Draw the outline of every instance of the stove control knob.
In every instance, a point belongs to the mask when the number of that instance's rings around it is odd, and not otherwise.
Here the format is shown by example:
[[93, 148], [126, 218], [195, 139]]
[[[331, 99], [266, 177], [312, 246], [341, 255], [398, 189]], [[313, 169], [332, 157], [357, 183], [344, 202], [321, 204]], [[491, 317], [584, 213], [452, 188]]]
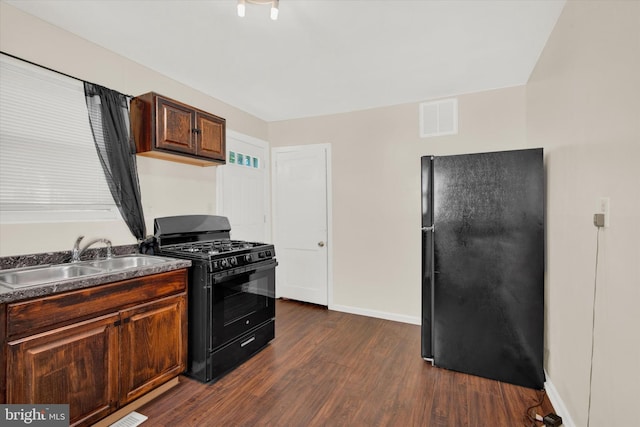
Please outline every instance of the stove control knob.
[[265, 258], [265, 254], [264, 252], [260, 252], [258, 256], [260, 257], [258, 258]]
[[235, 266], [239, 263], [238, 262], [237, 258], [233, 257], [229, 258], [230, 265]]
[[228, 260], [226, 259], [222, 259], [220, 262], [220, 266], [223, 268], [225, 268], [229, 266]]
[[271, 251], [269, 250], [266, 251], [266, 256], [269, 257], [273, 256], [272, 255]]
[[252, 255], [250, 254], [248, 254], [244, 256], [244, 260], [247, 262], [251, 262], [252, 260]]

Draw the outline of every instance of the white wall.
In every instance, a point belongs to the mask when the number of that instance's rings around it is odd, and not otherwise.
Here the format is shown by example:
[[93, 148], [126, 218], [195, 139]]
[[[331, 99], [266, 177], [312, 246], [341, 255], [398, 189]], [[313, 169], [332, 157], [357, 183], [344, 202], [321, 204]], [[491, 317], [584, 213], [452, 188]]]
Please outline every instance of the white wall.
[[[85, 80], [114, 89], [126, 94], [135, 95], [155, 91], [227, 119], [227, 128], [262, 139], [267, 139], [267, 123], [259, 119], [125, 58], [0, 2], [0, 47], [2, 51]], [[160, 160], [138, 157], [138, 166], [143, 205], [148, 234], [153, 233], [153, 218], [160, 216], [197, 213], [202, 214], [215, 214], [215, 185], [216, 167], [203, 168]], [[115, 244], [130, 244], [136, 242], [123, 221], [104, 222], [81, 222], [46, 224], [0, 225], [0, 256], [24, 254], [71, 249], [76, 237], [82, 234], [88, 237], [108, 237]]]
[[587, 424], [593, 302], [597, 232], [591, 221], [600, 197], [610, 197], [611, 227], [601, 230], [599, 245], [591, 426], [637, 426], [637, 408], [640, 401], [640, 196], [640, 29], [640, 1], [568, 1], [527, 85], [527, 143], [532, 146], [544, 146], [547, 180], [546, 370], [554, 384], [577, 427]]
[[332, 143], [333, 222], [334, 290], [333, 305], [357, 309], [356, 312], [377, 312], [381, 317], [406, 318], [420, 322], [421, 223], [420, 218], [420, 156], [433, 154], [440, 155], [525, 148], [525, 87], [511, 88], [459, 96], [459, 135], [419, 139], [419, 107], [416, 103], [328, 116], [269, 123], [269, 139], [273, 147], [291, 145]]

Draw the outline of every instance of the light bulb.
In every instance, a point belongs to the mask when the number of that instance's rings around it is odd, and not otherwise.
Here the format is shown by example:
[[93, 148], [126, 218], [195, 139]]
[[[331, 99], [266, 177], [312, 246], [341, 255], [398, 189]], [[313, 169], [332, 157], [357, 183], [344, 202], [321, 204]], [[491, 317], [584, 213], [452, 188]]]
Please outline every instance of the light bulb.
[[279, 11], [278, 6], [278, 0], [275, 0], [272, 4], [270, 14], [271, 19], [273, 20], [277, 20]]
[[245, 15], [245, 1], [243, 0], [239, 0], [237, 6], [237, 13], [239, 17], [244, 17]]

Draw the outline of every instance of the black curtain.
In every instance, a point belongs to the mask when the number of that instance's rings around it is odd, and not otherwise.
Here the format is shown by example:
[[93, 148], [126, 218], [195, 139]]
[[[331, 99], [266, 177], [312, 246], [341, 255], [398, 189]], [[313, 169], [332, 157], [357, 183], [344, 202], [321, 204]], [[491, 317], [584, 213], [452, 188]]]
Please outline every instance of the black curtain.
[[122, 216], [132, 233], [138, 240], [141, 249], [149, 242], [145, 242], [146, 229], [144, 220], [139, 182], [137, 172], [135, 145], [130, 135], [129, 114], [129, 97], [116, 91], [95, 84], [84, 82], [85, 96], [95, 144], [111, 193]]

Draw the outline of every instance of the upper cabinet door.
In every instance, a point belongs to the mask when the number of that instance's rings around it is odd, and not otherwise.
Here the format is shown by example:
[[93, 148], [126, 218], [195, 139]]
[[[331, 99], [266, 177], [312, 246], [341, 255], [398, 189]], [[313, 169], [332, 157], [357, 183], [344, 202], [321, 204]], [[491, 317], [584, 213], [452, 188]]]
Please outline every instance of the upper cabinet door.
[[160, 148], [194, 154], [196, 152], [195, 145], [195, 135], [197, 131], [194, 126], [194, 110], [182, 105], [160, 97], [157, 97], [157, 137], [156, 146]]
[[196, 114], [196, 151], [198, 156], [221, 160], [225, 159], [225, 125], [224, 120], [216, 116], [198, 112]]

